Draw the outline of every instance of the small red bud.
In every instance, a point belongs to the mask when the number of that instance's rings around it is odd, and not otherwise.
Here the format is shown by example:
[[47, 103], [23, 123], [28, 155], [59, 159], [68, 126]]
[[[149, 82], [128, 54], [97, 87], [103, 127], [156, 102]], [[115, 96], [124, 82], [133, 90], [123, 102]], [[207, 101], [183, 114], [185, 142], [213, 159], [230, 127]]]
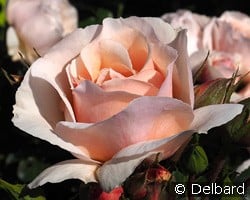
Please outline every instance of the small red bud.
[[108, 193], [106, 192], [102, 192], [99, 197], [98, 200], [119, 200], [121, 196], [123, 193], [123, 189], [122, 187], [118, 187], [112, 190], [112, 191]]

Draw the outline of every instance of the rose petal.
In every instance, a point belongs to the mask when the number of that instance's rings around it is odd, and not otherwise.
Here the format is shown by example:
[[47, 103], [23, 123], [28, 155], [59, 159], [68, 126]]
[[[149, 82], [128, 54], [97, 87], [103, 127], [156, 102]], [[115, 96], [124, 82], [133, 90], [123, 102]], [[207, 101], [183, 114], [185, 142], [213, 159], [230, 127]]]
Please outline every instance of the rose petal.
[[225, 11], [220, 17], [219, 19], [228, 23], [234, 28], [236, 32], [240, 32], [242, 34], [246, 37], [249, 37], [250, 35], [250, 29], [249, 25], [250, 23], [250, 19], [248, 15], [237, 11]]
[[121, 74], [117, 72], [110, 68], [105, 68], [101, 70], [97, 80], [96, 79], [96, 83], [97, 85], [101, 85], [106, 81], [112, 79], [123, 79], [126, 77]]
[[176, 61], [176, 67], [174, 68], [173, 75], [173, 89], [174, 87], [173, 96], [176, 98], [182, 100], [182, 101], [187, 103], [193, 107], [194, 101], [194, 96], [193, 85], [192, 74], [189, 61], [188, 62], [187, 43], [187, 39], [186, 32], [185, 30], [181, 30], [178, 34], [174, 41], [170, 44], [178, 53], [178, 57]]
[[36, 77], [32, 77], [31, 72], [37, 67], [44, 67], [39, 64], [46, 64], [45, 60], [41, 59], [32, 67], [26, 72], [26, 75], [21, 85], [18, 89], [16, 93], [16, 103], [13, 108], [13, 116], [12, 120], [13, 124], [22, 130], [34, 136], [47, 141], [77, 155], [85, 156], [89, 156], [83, 152], [72, 144], [65, 142], [55, 135], [52, 131], [56, 124], [57, 123], [62, 120], [65, 120], [63, 104], [61, 99], [56, 90], [47, 82], [43, 79]]
[[194, 131], [186, 131], [174, 136], [158, 140], [144, 142], [129, 146], [125, 148], [120, 151], [109, 161], [104, 163], [104, 165], [100, 168], [97, 171], [98, 180], [102, 187], [106, 191], [111, 191], [114, 187], [119, 186], [125, 181], [127, 177], [131, 175], [135, 169], [144, 159], [157, 154], [160, 153], [162, 154], [162, 159], [166, 159], [175, 153], [182, 144], [190, 138]]
[[176, 12], [164, 14], [162, 17], [165, 21], [170, 23], [174, 28], [178, 28], [187, 29], [188, 45], [188, 51], [189, 55], [198, 50], [202, 48], [202, 32], [207, 23], [209, 22], [210, 18], [204, 15], [193, 13], [189, 10], [185, 10], [181, 9]]
[[160, 88], [164, 80], [165, 79], [163, 75], [154, 69], [145, 69], [141, 71], [134, 75], [128, 78], [141, 81], [152, 84], [157, 88]]
[[191, 129], [196, 130], [200, 133], [205, 133], [210, 129], [221, 125], [231, 120], [237, 115], [241, 113], [243, 108], [243, 105], [239, 104], [219, 104], [217, 105], [211, 105], [199, 108], [194, 111], [195, 118], [194, 119], [191, 125]]
[[132, 94], [125, 92], [121, 91], [107, 92], [103, 91], [100, 87], [89, 81], [84, 81], [73, 90], [73, 99], [74, 111], [76, 118], [78, 122], [83, 122], [88, 123], [101, 121], [106, 119], [116, 114], [125, 108], [129, 103], [129, 102], [138, 97], [138, 95]]
[[155, 96], [158, 92], [158, 88], [153, 85], [152, 84], [137, 80], [132, 79], [132, 77], [128, 78], [130, 79], [115, 79], [109, 80], [105, 82], [101, 85], [101, 88], [108, 92], [118, 91], [122, 91], [141, 96]]
[[85, 151], [87, 150], [91, 158], [104, 161], [110, 159], [116, 152], [125, 147], [132, 144], [143, 141], [168, 137], [178, 133], [189, 128], [190, 123], [193, 119], [193, 113], [191, 107], [178, 100], [165, 97], [142, 97], [136, 99], [130, 103], [126, 109], [110, 118], [104, 121], [90, 125], [82, 123], [76, 123], [62, 122], [58, 123], [55, 132], [66, 141], [72, 143]]
[[51, 183], [56, 183], [61, 182], [68, 179], [77, 179], [81, 180], [86, 183], [91, 182], [97, 182], [95, 175], [96, 170], [99, 166], [96, 164], [90, 163], [83, 160], [73, 159], [75, 160], [69, 160], [58, 163], [46, 169], [31, 182], [28, 186], [31, 189], [45, 184], [46, 183], [50, 182]]
[[249, 53], [250, 40], [246, 37], [243, 36], [241, 32], [236, 32], [230, 24], [223, 21], [215, 18], [211, 20], [211, 21], [206, 27], [204, 31], [203, 43], [204, 47], [209, 49], [226, 52], [238, 55], [240, 58], [241, 62], [239, 66], [239, 69], [240, 73], [246, 73], [249, 71], [249, 67], [250, 59], [248, 55]]
[[139, 72], [146, 62], [148, 57], [148, 47], [147, 40], [144, 35], [142, 31], [137, 29], [131, 28], [130, 24], [126, 23], [126, 18], [124, 22], [124, 20], [120, 18], [121, 19], [116, 19], [106, 18], [103, 22], [103, 29], [100, 38], [100, 40], [105, 39], [112, 40], [117, 42], [123, 45], [127, 50], [133, 66], [134, 67], [132, 68]]
[[[177, 31], [173, 29], [173, 27], [169, 24], [163, 21], [162, 19], [154, 17], [145, 17], [144, 19], [153, 27], [154, 31], [157, 36], [157, 37], [161, 42], [169, 44], [170, 43], [176, 38], [177, 32]], [[160, 27], [162, 28], [159, 28]]]
[[[84, 46], [91, 40], [94, 35], [98, 30], [98, 26], [91, 26], [84, 29], [78, 29], [73, 33], [65, 37], [62, 41], [58, 43], [53, 47], [50, 50], [44, 57], [39, 59], [32, 65], [31, 70], [32, 77], [35, 77], [45, 84], [49, 85], [49, 84], [53, 86], [63, 100], [65, 107], [65, 115], [69, 117], [67, 120], [71, 121], [75, 120], [74, 114], [71, 105], [72, 96], [69, 84], [66, 80], [66, 76], [65, 67], [67, 63], [79, 53], [83, 46]], [[40, 101], [44, 101], [43, 97]], [[30, 109], [27, 107], [28, 111]], [[37, 94], [39, 90], [38, 88]]]

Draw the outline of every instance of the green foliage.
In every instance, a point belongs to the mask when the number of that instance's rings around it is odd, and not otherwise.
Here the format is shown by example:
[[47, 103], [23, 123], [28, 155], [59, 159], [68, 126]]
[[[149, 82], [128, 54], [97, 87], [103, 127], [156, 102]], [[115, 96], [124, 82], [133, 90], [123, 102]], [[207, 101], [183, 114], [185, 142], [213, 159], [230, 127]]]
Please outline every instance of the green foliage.
[[[245, 105], [243, 110], [242, 113], [237, 116], [232, 120], [225, 125], [226, 128], [229, 134], [234, 141], [239, 141], [243, 139], [243, 138], [249, 138], [250, 136], [250, 123], [248, 119], [249, 119], [250, 107], [250, 98], [248, 98], [238, 103]], [[249, 145], [250, 141], [245, 141], [243, 142], [248, 142]], [[248, 140], [250, 139], [246, 139]]]
[[28, 188], [27, 190], [26, 185], [18, 184], [11, 184], [1, 179], [0, 180], [0, 189], [4, 190], [9, 194], [12, 199], [17, 200], [46, 200], [46, 198], [45, 197], [41, 195], [41, 191], [38, 190], [34, 191], [28, 193], [30, 194], [27, 194]]
[[229, 103], [232, 94], [236, 89], [238, 86], [239, 82], [235, 83], [236, 77], [236, 75], [233, 75], [233, 77], [229, 79], [221, 78], [222, 79], [217, 79], [207, 82], [196, 87], [195, 88], [195, 103], [194, 107], [197, 108], [204, 106], [215, 104]]
[[113, 17], [113, 13], [109, 10], [104, 8], [97, 8], [96, 12], [94, 12], [94, 15], [88, 17], [83, 20], [81, 20], [79, 25], [80, 27], [84, 27], [92, 24], [101, 24], [104, 18], [109, 17]]
[[7, 1], [5, 0], [0, 0], [0, 9], [1, 7], [0, 12], [0, 27], [4, 27], [6, 23], [6, 19], [5, 8]]

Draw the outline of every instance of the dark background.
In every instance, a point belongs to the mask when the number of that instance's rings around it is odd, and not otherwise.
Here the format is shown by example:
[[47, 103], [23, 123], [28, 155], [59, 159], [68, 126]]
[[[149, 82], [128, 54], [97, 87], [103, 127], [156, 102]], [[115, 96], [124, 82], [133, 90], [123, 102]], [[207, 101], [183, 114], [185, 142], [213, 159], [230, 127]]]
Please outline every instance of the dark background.
[[[0, 178], [12, 183], [28, 183], [44, 168], [60, 161], [72, 158], [72, 155], [65, 151], [44, 141], [34, 138], [14, 127], [11, 122], [12, 114], [12, 106], [15, 101], [15, 94], [18, 84], [11, 85], [2, 71], [0, 71]], [[102, 18], [106, 16], [121, 17], [127, 17], [132, 15], [141, 16], [153, 16], [158, 17], [167, 12], [174, 12], [179, 9], [188, 9], [194, 12], [211, 16], [218, 16], [226, 10], [237, 10], [250, 15], [250, 1], [248, 0], [198, 0], [140, 0], [109, 1], [91, 0], [71, 0], [71, 3], [78, 9], [79, 15], [79, 26], [82, 26], [93, 23], [101, 23]], [[58, 184], [47, 184], [42, 187], [48, 199], [79, 199], [78, 195], [79, 181], [66, 181]], [[1, 46], [0, 51], [0, 68], [4, 69], [7, 73], [14, 74], [25, 74], [25, 67], [20, 67], [21, 63], [12, 63], [6, 53], [5, 40], [3, 35], [0, 41]], [[0, 200], [10, 199], [5, 192], [0, 189]], [[1, 28], [2, 33], [6, 30], [7, 25]]]
[[[244, 12], [248, 14], [250, 13], [250, 1], [246, 0], [143, 0], [125, 0], [121, 1], [117, 0], [111, 1], [112, 0], [107, 1], [95, 0], [71, 0], [72, 3], [80, 8], [82, 8], [87, 5], [87, 6], [100, 7], [106, 8], [116, 12], [118, 4], [123, 4], [124, 9], [123, 10], [123, 18], [131, 15], [144, 16], [153, 16], [157, 17], [160, 16], [166, 12], [173, 12], [179, 9], [188, 9], [194, 12], [207, 15], [214, 16], [214, 15], [219, 16], [223, 11], [228, 10], [236, 10]], [[86, 13], [80, 13], [80, 17], [86, 15]]]

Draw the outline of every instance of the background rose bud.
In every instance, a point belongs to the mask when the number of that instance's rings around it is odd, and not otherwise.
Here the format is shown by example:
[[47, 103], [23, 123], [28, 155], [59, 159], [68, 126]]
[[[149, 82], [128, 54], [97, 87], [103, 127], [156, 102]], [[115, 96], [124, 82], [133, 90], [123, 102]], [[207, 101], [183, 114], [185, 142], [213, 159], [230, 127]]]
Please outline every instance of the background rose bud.
[[[8, 22], [14, 29], [7, 31], [7, 45], [9, 49], [8, 51], [13, 58], [17, 58], [17, 51], [20, 51], [28, 62], [31, 63], [38, 57], [37, 53], [41, 55], [44, 55], [47, 50], [66, 35], [76, 29], [78, 21], [77, 10], [66, 0], [55, 0], [51, 1], [47, 0], [9, 0], [7, 6], [7, 18]], [[17, 34], [18, 41], [15, 40]], [[34, 51], [34, 48], [37, 52]]]
[[186, 34], [184, 30], [176, 30], [159, 18], [147, 18], [132, 17], [115, 19], [106, 17], [102, 25], [93, 25], [75, 31], [50, 49], [45, 55], [34, 63], [26, 74], [24, 79], [16, 94], [13, 122], [18, 127], [32, 135], [48, 141], [69, 151], [77, 158], [57, 164], [47, 169], [38, 176], [28, 187], [34, 188], [47, 182], [58, 182], [66, 179], [77, 178], [85, 182], [99, 182], [105, 191], [110, 191], [123, 183], [126, 179], [144, 159], [160, 153], [162, 159], [167, 158], [175, 153], [182, 144], [189, 139], [195, 131], [202, 133], [206, 132], [211, 128], [225, 123], [241, 112], [243, 106], [235, 104], [211, 105], [193, 110], [194, 99], [191, 69], [189, 67], [188, 60]]

